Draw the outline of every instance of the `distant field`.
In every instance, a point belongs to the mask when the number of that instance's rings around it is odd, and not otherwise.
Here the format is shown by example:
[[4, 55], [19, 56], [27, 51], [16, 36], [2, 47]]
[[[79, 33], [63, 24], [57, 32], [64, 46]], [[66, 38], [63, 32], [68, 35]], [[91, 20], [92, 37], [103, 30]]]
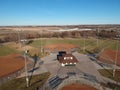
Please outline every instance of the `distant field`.
[[[40, 48], [42, 44], [42, 47], [46, 45], [53, 44], [57, 44], [61, 43], [65, 44], [63, 43], [68, 44], [74, 44], [78, 46], [79, 47], [79, 51], [83, 51], [82, 50], [84, 47], [84, 42], [85, 40], [85, 45], [86, 51], [89, 51], [95, 53], [93, 52], [98, 52], [103, 49], [106, 48], [112, 49], [115, 50], [116, 48], [116, 41], [115, 40], [105, 39], [99, 39], [98, 42], [98, 46], [97, 44], [97, 40], [95, 39], [86, 39], [82, 38], [76, 39], [70, 39], [64, 38], [66, 39], [45, 39], [37, 40], [33, 41], [30, 45], [34, 47]], [[119, 50], [120, 48], [120, 41], [118, 44]]]
[[65, 43], [70, 44], [74, 44], [83, 46], [83, 40], [81, 39], [43, 39], [41, 40], [37, 40], [33, 41], [30, 45], [31, 45], [35, 47], [40, 47], [42, 44], [42, 46], [52, 44], [58, 44], [62, 43], [65, 44], [63, 43], [67, 44]]
[[[74, 44], [78, 46], [80, 54], [81, 53], [83, 53], [83, 51], [84, 45], [85, 44], [85, 46], [86, 52], [84, 52], [85, 53], [88, 52], [89, 52], [93, 53], [98, 52], [105, 48], [107, 48], [111, 49], [116, 50], [116, 41], [114, 40], [106, 39], [102, 39], [98, 40], [98, 46], [97, 44], [97, 40], [93, 38], [94, 39], [90, 39], [86, 38], [88, 39], [80, 38], [57, 38], [59, 39], [55, 38], [50, 38], [52, 39], [45, 39], [33, 40], [29, 45], [28, 43], [27, 48], [28, 46], [32, 46], [30, 50], [31, 50], [32, 54], [37, 53], [35, 54], [40, 54], [41, 45], [42, 47], [42, 48], [47, 45], [54, 44], [62, 44], [60, 43], [67, 44]], [[24, 47], [22, 48], [18, 48], [19, 45], [11, 42], [12, 43], [8, 44], [0, 45], [0, 56], [3, 56], [11, 54], [18, 53], [21, 51], [23, 51]], [[120, 41], [118, 44], [118, 48], [120, 49]], [[85, 41], [85, 43], [83, 42]]]

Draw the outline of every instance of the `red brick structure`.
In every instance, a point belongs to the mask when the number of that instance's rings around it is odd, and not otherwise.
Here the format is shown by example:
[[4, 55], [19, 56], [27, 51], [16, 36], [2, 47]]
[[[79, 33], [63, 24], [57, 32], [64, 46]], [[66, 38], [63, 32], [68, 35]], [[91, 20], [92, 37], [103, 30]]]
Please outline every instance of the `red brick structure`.
[[79, 62], [78, 61], [75, 56], [74, 56], [71, 54], [63, 54], [61, 57], [60, 56], [58, 61], [61, 63], [61, 66], [70, 65], [75, 65]]

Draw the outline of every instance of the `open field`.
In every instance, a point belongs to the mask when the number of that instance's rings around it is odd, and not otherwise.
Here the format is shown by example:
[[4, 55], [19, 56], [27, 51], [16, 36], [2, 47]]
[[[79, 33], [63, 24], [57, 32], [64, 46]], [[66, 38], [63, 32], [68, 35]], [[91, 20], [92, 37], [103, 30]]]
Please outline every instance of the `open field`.
[[[41, 55], [40, 54], [41, 48], [45, 48], [43, 47], [49, 45], [54, 44], [70, 44], [77, 45], [79, 49], [78, 51], [81, 53], [94, 53], [99, 52], [103, 49], [106, 48], [114, 50], [116, 50], [116, 40], [106, 39], [99, 39], [98, 44], [97, 46], [97, 39], [93, 38], [88, 39], [88, 38], [83, 39], [85, 38], [52, 38], [50, 39], [44, 38], [42, 39], [34, 40], [29, 44], [25, 46], [21, 47], [19, 46], [21, 45], [11, 42], [7, 44], [1, 45], [0, 46], [0, 51], [3, 51], [1, 52], [0, 52], [0, 56], [3, 56], [14, 53], [19, 53], [25, 50], [25, 49], [29, 49], [32, 55], [37, 54]], [[120, 41], [118, 44], [118, 48], [120, 51]], [[85, 45], [86, 52], [83, 52], [84, 47]]]
[[104, 25], [100, 24], [102, 25], [96, 25], [92, 24], [94, 25], [62, 25], [64, 26], [58, 25], [44, 26], [2, 26], [1, 25], [0, 30], [17, 30], [21, 29], [30, 31], [30, 30], [34, 31], [32, 30], [36, 31], [45, 30], [56, 30], [66, 28], [93, 28], [97, 29], [99, 27], [103, 29], [109, 30], [114, 29], [115, 29], [119, 30], [120, 26], [119, 24], [114, 25], [116, 24], [107, 24], [109, 25], [105, 24], [106, 25], [102, 24]]
[[[79, 51], [81, 51], [81, 53], [84, 47], [84, 44], [85, 46], [86, 51], [89, 51], [93, 53], [95, 52], [99, 52], [101, 50], [105, 48], [107, 48], [115, 50], [116, 48], [116, 41], [115, 40], [105, 39], [99, 39], [98, 46], [97, 44], [97, 40], [95, 39], [90, 39], [78, 38], [76, 39], [67, 38], [63, 39], [47, 39], [37, 40], [33, 41], [30, 45], [34, 47], [40, 48], [42, 46], [43, 47], [47, 45], [54, 44], [62, 44], [60, 43], [65, 44], [73, 44], [78, 46], [79, 47]], [[119, 49], [120, 49], [120, 41], [118, 45]], [[85, 43], [84, 42], [85, 40]]]
[[20, 30], [30, 31], [34, 31], [47, 30], [54, 30], [61, 29], [61, 27], [51, 26], [43, 26], [45, 27], [40, 26], [36, 27], [38, 26], [24, 26], [26, 27], [23, 26], [19, 27], [21, 26], [16, 27], [16, 26], [12, 27], [0, 27], [0, 30], [8, 31], [9, 30], [15, 31], [18, 30], [22, 29]]
[[46, 81], [48, 78], [50, 74], [51, 73], [44, 73], [39, 75], [33, 76], [32, 77], [30, 81], [30, 87], [27, 88], [26, 85], [25, 76], [24, 78], [20, 78], [8, 81], [7, 83], [3, 84], [0, 86], [0, 90], [34, 90], [41, 87]]
[[[12, 53], [18, 53], [16, 52], [20, 53], [26, 48], [30, 50], [30, 52], [34, 53], [33, 52], [35, 53], [33, 54], [38, 54], [42, 51], [40, 49], [45, 47], [43, 46], [49, 45], [47, 46], [54, 44], [54, 45], [58, 44], [56, 45], [65, 44], [69, 44], [78, 46], [79, 50], [80, 53], [86, 53], [86, 54], [99, 52], [103, 49], [106, 48], [115, 50], [116, 48], [116, 40], [110, 39], [99, 39], [98, 44], [97, 46], [97, 39], [95, 38], [53, 38], [47, 39], [49, 38], [44, 38], [40, 39], [40, 38], [38, 39], [31, 39], [31, 42], [25, 46], [22, 47], [22, 49], [18, 43], [11, 42], [2, 44], [4, 45], [2, 46], [1, 44], [1, 47], [4, 47], [11, 48], [12, 50], [9, 50], [8, 49], [7, 50], [11, 52], [11, 51], [14, 50], [17, 51]], [[26, 90], [28, 90], [24, 87], [22, 85], [24, 84], [25, 87], [25, 84], [25, 82], [20, 81], [22, 84], [20, 84], [21, 87], [20, 88], [22, 87], [23, 88], [22, 90], [23, 90], [25, 89]], [[10, 53], [5, 54], [7, 53], [4, 53], [0, 52], [4, 56], [8, 54]], [[120, 49], [120, 41], [118, 45], [119, 49]], [[84, 45], [86, 50], [84, 51], [86, 52], [82, 51], [84, 50]], [[51, 59], [49, 58], [45, 60], [47, 60], [47, 61]], [[2, 50], [6, 49], [6, 48], [3, 49], [1, 48], [1, 51]], [[9, 88], [13, 87], [13, 85], [12, 87], [10, 83], [10, 85], [11, 87]], [[4, 89], [7, 90], [11, 90], [9, 89]], [[46, 67], [49, 66], [48, 64]], [[52, 67], [54, 65], [53, 63]], [[89, 67], [88, 70], [90, 70]], [[36, 88], [36, 87], [37, 86], [33, 87]], [[51, 54], [50, 57], [52, 56]], [[15, 89], [18, 90], [19, 90], [19, 89]], [[31, 90], [33, 89], [28, 89]], [[87, 61], [86, 63], [88, 63]], [[3, 88], [2, 90], [4, 90]], [[56, 56], [55, 57], [56, 59]]]

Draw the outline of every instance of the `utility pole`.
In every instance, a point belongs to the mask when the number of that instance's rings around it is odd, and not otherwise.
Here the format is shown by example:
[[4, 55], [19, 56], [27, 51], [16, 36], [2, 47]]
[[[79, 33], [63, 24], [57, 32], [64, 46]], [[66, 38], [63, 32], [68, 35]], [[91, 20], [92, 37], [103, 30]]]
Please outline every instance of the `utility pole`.
[[85, 31], [84, 33], [84, 43], [83, 52], [85, 52], [86, 46], [86, 42], [85, 35]]
[[42, 53], [42, 31], [40, 31], [41, 35], [41, 40], [40, 38], [41, 42], [40, 40], [41, 43], [40, 43], [41, 55]]
[[117, 65], [118, 53], [118, 51], [119, 47], [118, 49], [119, 37], [120, 39], [119, 35], [119, 33], [117, 38], [118, 38], [116, 41], [116, 53], [115, 60], [115, 64], [113, 68], [113, 77], [115, 77], [115, 73]]
[[20, 46], [21, 47], [22, 47], [21, 42], [20, 31], [21, 30], [16, 31], [18, 32], [18, 39]]
[[97, 35], [97, 48], [99, 45], [99, 28], [98, 26]]
[[[25, 66], [25, 76], [26, 82], [26, 86], [29, 87], [29, 80], [28, 76], [27, 63], [27, 56], [28, 50], [26, 49], [24, 50], [24, 54]], [[23, 41], [22, 42], [24, 43], [22, 43], [24, 47], [25, 45], [25, 40], [26, 40], [24, 31], [21, 29], [21, 31], [23, 34], [23, 39], [22, 37]]]
[[29, 80], [27, 70], [27, 63], [26, 58], [27, 50], [25, 50], [24, 53], [25, 65], [25, 70], [26, 82], [27, 87], [29, 87]]

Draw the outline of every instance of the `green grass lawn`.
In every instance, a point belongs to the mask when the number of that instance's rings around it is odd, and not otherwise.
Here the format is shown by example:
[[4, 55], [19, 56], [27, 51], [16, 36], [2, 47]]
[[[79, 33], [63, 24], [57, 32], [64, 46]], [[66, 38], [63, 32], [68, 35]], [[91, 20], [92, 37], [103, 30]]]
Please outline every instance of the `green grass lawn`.
[[[50, 38], [52, 39], [48, 39], [34, 40], [32, 43], [28, 44], [34, 47], [38, 48], [39, 52], [42, 44], [42, 48], [46, 45], [53, 44], [57, 44], [61, 43], [65, 44], [63, 43], [68, 44], [73, 44], [77, 45], [79, 49], [78, 52], [83, 53], [87, 53], [89, 52], [94, 53], [101, 51], [103, 48], [107, 48], [115, 50], [116, 48], [116, 42], [115, 40], [105, 39], [99, 39], [99, 44], [97, 47], [97, 40], [95, 39], [91, 39], [85, 38], [87, 39], [81, 38], [57, 38], [59, 39], [55, 38]], [[1, 56], [3, 56], [11, 54], [18, 53], [18, 51], [17, 51], [13, 48], [7, 45], [2, 45], [4, 46], [0, 46], [0, 52], [1, 50], [0, 55]], [[84, 44], [84, 39], [85, 41], [86, 51], [88, 51], [88, 52], [83, 52]], [[120, 41], [118, 44], [119, 46], [118, 46], [120, 50]]]
[[[67, 44], [65, 43], [70, 44], [74, 44], [83, 46], [83, 40], [82, 39], [78, 40], [80, 39], [44, 39], [40, 40], [36, 40], [32, 42], [34, 43], [29, 44], [35, 47], [40, 47], [40, 45], [45, 46], [43, 45], [55, 44], [63, 43]], [[41, 45], [41, 43], [42, 43], [42, 44]]]
[[120, 82], [120, 69], [117, 69], [115, 75], [115, 77], [113, 77], [113, 70], [111, 69], [100, 69], [98, 70], [101, 75], [108, 78], [112, 79], [118, 82]]
[[4, 45], [0, 45], [0, 56], [6, 56], [6, 55], [18, 53], [19, 52], [14, 49], [9, 47], [10, 46]]
[[[33, 41], [30, 45], [34, 47], [40, 48], [42, 44], [42, 47], [46, 45], [53, 44], [65, 43], [66, 44], [73, 44], [78, 45], [79, 49], [79, 52], [83, 52], [84, 43], [84, 39], [85, 41], [86, 50], [91, 52], [92, 53], [98, 52], [104, 48], [107, 48], [115, 50], [116, 48], [116, 41], [115, 40], [105, 39], [99, 39], [98, 47], [97, 44], [97, 40], [95, 39], [89, 39], [79, 38], [75, 39], [73, 38], [69, 39], [71, 38], [56, 39], [52, 38], [53, 39], [47, 39], [37, 40]], [[119, 50], [120, 48], [120, 41], [119, 44], [118, 43], [119, 46]]]
[[50, 74], [49, 72], [45, 73], [39, 75], [33, 76], [31, 80], [30, 85], [29, 87], [26, 87], [26, 83], [25, 78], [21, 78], [8, 81], [8, 82], [3, 84], [0, 86], [0, 90], [36, 90], [37, 86], [38, 87], [40, 88], [44, 83], [45, 85], [45, 83], [48, 78]]

